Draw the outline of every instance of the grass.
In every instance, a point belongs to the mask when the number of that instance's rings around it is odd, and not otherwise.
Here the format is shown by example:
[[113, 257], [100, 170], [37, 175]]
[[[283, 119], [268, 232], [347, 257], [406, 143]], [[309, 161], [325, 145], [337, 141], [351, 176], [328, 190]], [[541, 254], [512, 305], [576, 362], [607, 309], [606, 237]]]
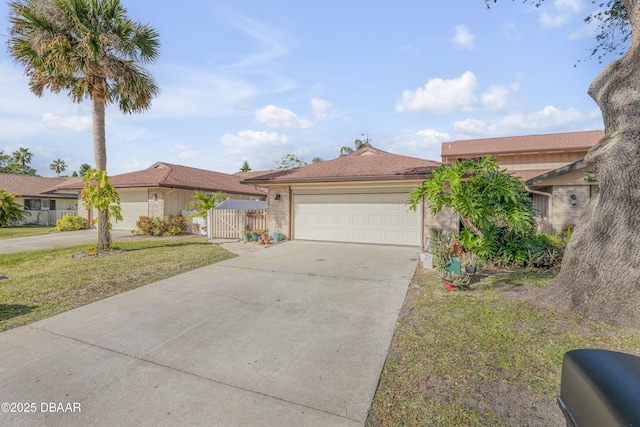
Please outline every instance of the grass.
[[0, 239], [12, 238], [17, 237], [23, 237], [42, 234], [47, 234], [53, 231], [56, 228], [53, 226], [24, 225], [26, 226], [12, 227], [0, 227]]
[[212, 245], [201, 239], [184, 238], [145, 240], [117, 241], [117, 247], [128, 252], [98, 257], [72, 258], [75, 253], [93, 250], [89, 245], [78, 245], [59, 248], [0, 255], [0, 275], [9, 277], [0, 281], [0, 331], [24, 325], [152, 282], [234, 257], [234, 255], [216, 245]]
[[555, 400], [559, 392], [562, 357], [566, 351], [579, 348], [599, 348], [640, 354], [640, 333], [589, 321], [567, 313], [561, 313], [536, 301], [535, 297], [552, 279], [544, 273], [519, 272], [503, 272], [484, 275], [474, 282], [469, 291], [445, 292], [438, 274], [419, 270], [410, 286], [366, 425], [370, 427], [387, 426], [508, 426], [517, 425], [542, 426], [565, 425]]

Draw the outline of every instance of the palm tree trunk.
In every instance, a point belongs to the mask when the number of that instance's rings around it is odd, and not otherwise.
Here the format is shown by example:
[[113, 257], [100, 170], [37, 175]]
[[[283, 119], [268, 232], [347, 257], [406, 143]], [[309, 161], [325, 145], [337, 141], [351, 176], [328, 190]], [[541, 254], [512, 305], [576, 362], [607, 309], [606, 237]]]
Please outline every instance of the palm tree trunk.
[[[101, 90], [95, 90], [92, 95], [92, 107], [94, 151], [94, 159], [96, 167], [99, 171], [106, 171], [106, 165], [107, 161], [106, 152], [105, 121], [105, 107], [106, 101]], [[109, 212], [107, 208], [104, 210], [99, 210], [98, 221], [98, 238], [97, 251], [101, 252], [109, 250], [111, 242], [109, 218]]]

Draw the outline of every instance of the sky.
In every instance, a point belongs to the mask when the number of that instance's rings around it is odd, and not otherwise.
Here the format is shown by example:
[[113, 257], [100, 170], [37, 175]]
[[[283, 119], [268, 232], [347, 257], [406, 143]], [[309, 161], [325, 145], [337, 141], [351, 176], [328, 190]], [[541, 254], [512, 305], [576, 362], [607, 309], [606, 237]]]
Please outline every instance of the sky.
[[[587, 57], [594, 46], [595, 29], [583, 20], [594, 11], [591, 0], [548, 0], [539, 8], [518, 1], [500, 0], [488, 10], [483, 0], [401, 1], [327, 0], [310, 2], [287, 0], [243, 0], [225, 1], [121, 0], [131, 19], [153, 26], [160, 33], [160, 57], [148, 68], [161, 90], [148, 111], [129, 115], [110, 105], [106, 113], [107, 171], [112, 175], [144, 169], [158, 161], [235, 174], [247, 160], [252, 170], [270, 170], [283, 155], [291, 153], [308, 162], [317, 156], [327, 160], [338, 157], [342, 146], [353, 146], [355, 139], [368, 139], [373, 146], [389, 152], [439, 161], [442, 141], [603, 129], [601, 112], [586, 90], [605, 65]], [[13, 61], [6, 49], [9, 27], [7, 2], [0, 2], [0, 150], [9, 153], [26, 146], [34, 155], [31, 165], [42, 176], [55, 176], [48, 166], [58, 157], [66, 162], [69, 175], [83, 163], [94, 165], [90, 102], [74, 103], [66, 95], [47, 92], [40, 98], [30, 93], [23, 69]]]

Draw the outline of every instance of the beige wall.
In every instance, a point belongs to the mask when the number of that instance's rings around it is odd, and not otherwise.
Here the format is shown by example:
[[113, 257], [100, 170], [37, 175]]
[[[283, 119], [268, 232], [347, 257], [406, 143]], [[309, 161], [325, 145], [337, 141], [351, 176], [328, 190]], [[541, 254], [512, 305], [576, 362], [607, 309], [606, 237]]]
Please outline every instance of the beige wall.
[[428, 238], [430, 234], [430, 229], [433, 228], [440, 229], [447, 234], [459, 233], [460, 229], [459, 225], [460, 223], [458, 214], [452, 209], [445, 207], [436, 215], [432, 213], [431, 209], [427, 206], [425, 201], [424, 210], [424, 238]]
[[[554, 186], [553, 191], [553, 210], [551, 223], [554, 233], [561, 233], [566, 225], [576, 225], [590, 200], [592, 192], [589, 185], [580, 185], [578, 186]], [[571, 196], [573, 193], [576, 197], [575, 205], [571, 204]]]
[[[287, 238], [289, 238], [290, 214], [289, 208], [290, 196], [289, 186], [274, 186], [269, 188], [267, 200], [268, 204], [267, 226], [270, 232], [280, 232]], [[280, 194], [280, 200], [275, 200], [276, 194]]]
[[[576, 152], [548, 153], [536, 153], [505, 155], [495, 155], [500, 165], [504, 168], [511, 171], [522, 170], [554, 170], [583, 159], [586, 155], [586, 151], [578, 151]], [[454, 158], [447, 158], [443, 161], [448, 164], [453, 164]]]

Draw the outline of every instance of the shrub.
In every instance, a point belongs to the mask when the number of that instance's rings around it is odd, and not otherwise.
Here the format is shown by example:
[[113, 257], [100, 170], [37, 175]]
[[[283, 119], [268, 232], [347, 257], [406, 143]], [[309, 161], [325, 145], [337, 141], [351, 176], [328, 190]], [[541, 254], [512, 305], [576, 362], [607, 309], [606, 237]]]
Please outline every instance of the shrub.
[[186, 220], [181, 216], [166, 216], [162, 219], [158, 217], [141, 216], [136, 223], [137, 229], [134, 233], [156, 236], [172, 236], [180, 234], [186, 231], [187, 227]]
[[63, 231], [74, 231], [81, 230], [86, 228], [86, 219], [82, 217], [75, 215], [70, 214], [66, 214], [56, 222], [55, 230], [60, 232]]

